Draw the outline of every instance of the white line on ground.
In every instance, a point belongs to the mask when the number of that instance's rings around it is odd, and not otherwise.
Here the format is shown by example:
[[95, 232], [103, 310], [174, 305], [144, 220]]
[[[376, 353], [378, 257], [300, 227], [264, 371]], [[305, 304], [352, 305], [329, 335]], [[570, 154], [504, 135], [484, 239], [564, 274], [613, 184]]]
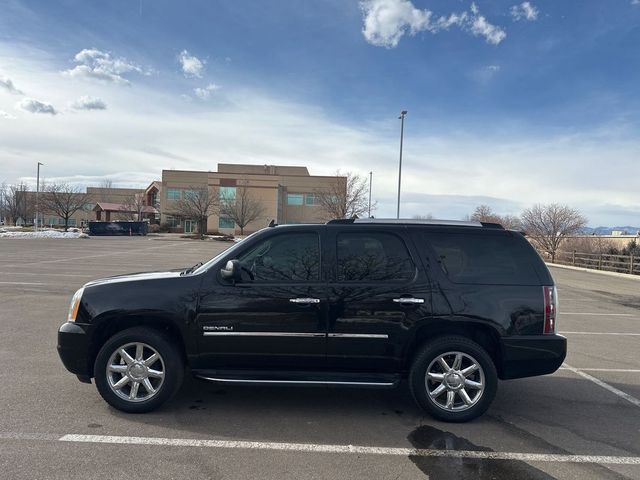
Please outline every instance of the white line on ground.
[[593, 332], [571, 331], [562, 331], [561, 334], [568, 334], [591, 335], [601, 335], [624, 336], [640, 336], [640, 333], [634, 333], [612, 332]]
[[0, 284], [19, 285], [44, 285], [47, 283], [35, 282], [0, 282]]
[[594, 383], [636, 406], [640, 407], [640, 400], [610, 385], [601, 380], [586, 373], [580, 369], [571, 366], [566, 363], [562, 365], [567, 369], [580, 376]]
[[560, 316], [565, 315], [570, 315], [593, 316], [620, 316], [631, 317], [636, 316], [636, 314], [616, 313], [599, 313], [577, 312], [564, 312], [562, 311], [558, 313]]
[[640, 457], [549, 454], [530, 453], [424, 449], [342, 445], [264, 442], [221, 440], [185, 439], [149, 437], [133, 437], [67, 434], [59, 438], [60, 441], [71, 442], [107, 444], [142, 445], [152, 445], [186, 447], [224, 448], [229, 449], [270, 450], [290, 451], [310, 453], [361, 454], [399, 456], [411, 456], [479, 459], [494, 460], [514, 460], [536, 462], [580, 463], [640, 465]]
[[[622, 369], [602, 368], [580, 368], [581, 371], [602, 372], [606, 372], [631, 373], [640, 373], [640, 369]], [[560, 367], [560, 370], [571, 370], [570, 368], [564, 367]]]

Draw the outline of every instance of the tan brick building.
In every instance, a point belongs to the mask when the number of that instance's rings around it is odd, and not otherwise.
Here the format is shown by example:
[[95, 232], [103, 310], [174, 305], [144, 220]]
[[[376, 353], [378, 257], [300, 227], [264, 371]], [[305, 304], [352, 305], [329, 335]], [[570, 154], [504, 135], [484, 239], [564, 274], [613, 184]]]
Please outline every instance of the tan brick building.
[[[264, 227], [273, 219], [279, 224], [294, 223], [318, 223], [326, 220], [315, 193], [334, 185], [343, 185], [346, 189], [346, 181], [345, 177], [327, 176], [312, 176], [306, 167], [265, 165], [218, 164], [218, 171], [196, 171], [162, 170], [162, 183], [154, 182], [146, 191], [148, 202], [155, 198], [158, 202], [161, 215], [161, 223], [167, 225], [174, 231], [194, 232], [197, 227], [194, 220], [182, 218], [176, 211], [176, 203], [193, 189], [206, 187], [220, 196], [234, 197], [238, 187], [246, 185], [250, 195], [262, 203], [264, 210], [262, 217], [250, 223], [245, 229], [246, 234]], [[208, 221], [208, 232], [239, 233], [239, 229], [232, 220], [212, 214]]]

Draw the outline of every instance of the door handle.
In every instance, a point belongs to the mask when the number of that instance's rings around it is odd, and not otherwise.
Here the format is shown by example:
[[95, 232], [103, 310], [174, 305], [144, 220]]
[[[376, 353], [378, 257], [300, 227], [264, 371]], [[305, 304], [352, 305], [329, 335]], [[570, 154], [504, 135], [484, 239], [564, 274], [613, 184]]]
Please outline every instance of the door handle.
[[316, 298], [292, 298], [288, 300], [292, 303], [301, 304], [318, 304], [320, 303], [320, 299]]
[[426, 301], [422, 298], [406, 297], [401, 297], [399, 298], [394, 298], [393, 301], [394, 303], [407, 304], [405, 305], [416, 304], [422, 304]]

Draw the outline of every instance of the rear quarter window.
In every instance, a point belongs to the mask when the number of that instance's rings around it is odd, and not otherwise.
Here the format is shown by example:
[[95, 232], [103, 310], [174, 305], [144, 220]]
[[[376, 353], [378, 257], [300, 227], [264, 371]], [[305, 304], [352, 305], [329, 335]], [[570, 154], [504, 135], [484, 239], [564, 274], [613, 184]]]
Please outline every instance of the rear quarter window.
[[531, 246], [524, 239], [513, 236], [506, 231], [493, 234], [461, 233], [433, 233], [418, 235], [418, 243], [422, 248], [431, 249], [432, 255], [437, 259], [437, 266], [453, 283], [470, 284], [533, 285], [540, 285], [540, 281], [534, 267], [535, 255]]

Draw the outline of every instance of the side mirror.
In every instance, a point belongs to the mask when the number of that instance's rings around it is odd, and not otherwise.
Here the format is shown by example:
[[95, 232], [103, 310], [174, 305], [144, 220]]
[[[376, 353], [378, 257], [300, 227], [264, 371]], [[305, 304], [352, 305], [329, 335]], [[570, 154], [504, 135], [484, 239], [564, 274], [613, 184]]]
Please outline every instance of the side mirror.
[[232, 280], [235, 282], [241, 282], [242, 279], [241, 272], [240, 262], [235, 259], [233, 260], [229, 260], [224, 268], [222, 268], [220, 272], [222, 277], [225, 279]]

